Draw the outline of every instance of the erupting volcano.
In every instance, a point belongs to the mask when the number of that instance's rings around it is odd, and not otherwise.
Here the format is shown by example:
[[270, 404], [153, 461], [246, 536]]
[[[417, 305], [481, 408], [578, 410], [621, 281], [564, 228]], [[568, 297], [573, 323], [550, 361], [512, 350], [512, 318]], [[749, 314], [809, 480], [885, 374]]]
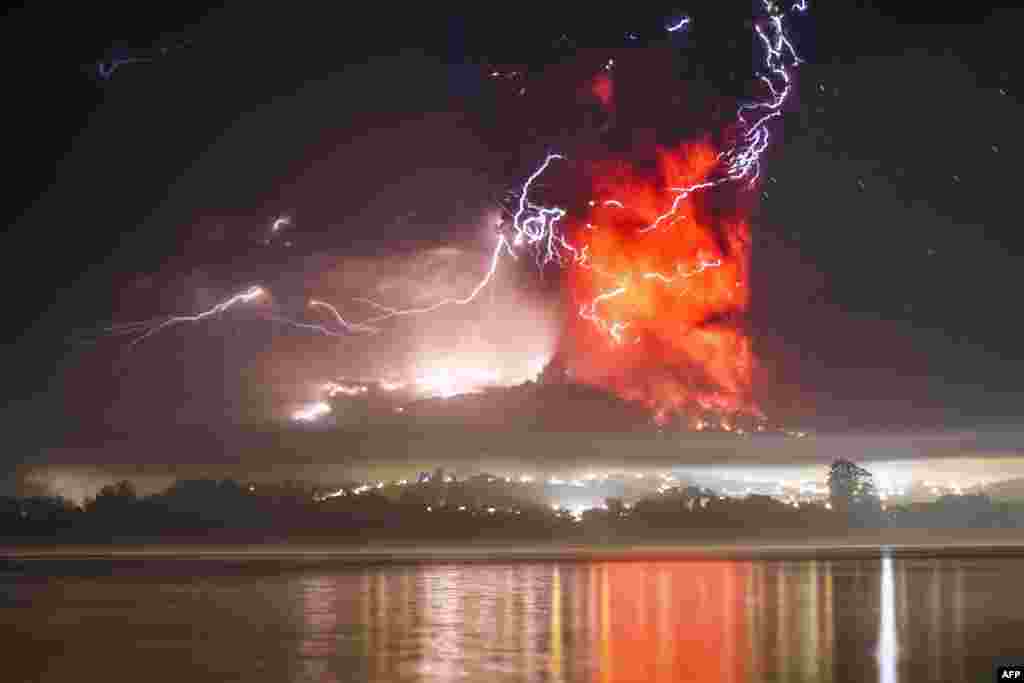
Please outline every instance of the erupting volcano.
[[751, 394], [754, 362], [750, 339], [742, 324], [749, 300], [749, 223], [733, 201], [731, 215], [724, 215], [712, 193], [681, 193], [673, 201], [672, 188], [692, 187], [708, 181], [719, 164], [718, 153], [708, 141], [658, 151], [659, 178], [648, 178], [625, 163], [597, 163], [592, 165], [593, 198], [586, 221], [577, 227], [573, 242], [584, 256], [577, 267], [566, 269], [565, 276], [573, 304], [563, 351], [575, 380], [609, 389], [626, 399], [644, 402], [663, 420], [671, 413], [698, 414], [709, 410], [721, 415], [761, 416]]
[[[528, 254], [541, 269], [558, 268], [562, 274], [566, 321], [554, 364], [569, 371], [573, 379], [648, 408], [660, 424], [683, 418], [696, 430], [715, 427], [730, 431], [764, 419], [752, 392], [755, 360], [746, 319], [750, 297], [750, 215], [770, 138], [769, 124], [780, 116], [793, 85], [789, 70], [801, 63], [785, 30], [788, 16], [806, 11], [806, 2], [786, 8], [766, 0], [751, 25], [764, 62], [742, 98], [706, 78], [692, 55], [676, 55], [669, 42], [643, 49], [586, 51], [528, 78], [522, 68], [490, 70], [489, 79], [512, 88], [516, 96], [497, 109], [517, 129], [515, 154], [542, 141], [547, 153], [516, 191], [506, 189], [497, 220], [489, 213], [495, 240], [485, 272], [470, 289], [433, 297], [438, 282], [424, 283], [415, 271], [403, 267], [389, 282], [377, 282], [377, 292], [406, 291], [405, 304], [359, 296], [345, 302], [314, 298], [300, 317], [276, 310], [267, 285], [252, 285], [201, 312], [115, 325], [108, 332], [135, 336], [134, 344], [171, 327], [217, 318], [231, 308], [263, 308], [268, 320], [330, 338], [377, 335], [414, 317], [453, 312], [438, 328], [455, 323], [460, 311], [489, 311], [477, 324], [493, 325], [498, 318], [494, 304], [502, 264]], [[416, 377], [415, 386], [433, 386], [442, 397], [480, 390], [479, 383], [456, 382], [449, 370], [458, 364], [446, 359], [438, 377]], [[294, 414], [299, 421], [316, 421], [326, 414], [324, 399]], [[666, 33], [681, 36], [691, 21], [685, 16], [664, 27]], [[271, 223], [272, 235], [293, 221], [284, 214]], [[347, 294], [357, 291], [340, 277], [338, 290]], [[536, 357], [537, 349], [513, 348], [514, 353]], [[485, 385], [500, 384], [491, 367]], [[554, 339], [544, 339], [543, 356], [548, 356]], [[688, 89], [680, 93], [680, 73]]]

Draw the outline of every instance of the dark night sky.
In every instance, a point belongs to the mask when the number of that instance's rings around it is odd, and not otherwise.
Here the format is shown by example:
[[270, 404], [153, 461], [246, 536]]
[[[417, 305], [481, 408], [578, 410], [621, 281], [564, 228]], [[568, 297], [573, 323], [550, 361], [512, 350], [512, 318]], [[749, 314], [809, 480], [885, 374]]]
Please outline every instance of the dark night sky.
[[[536, 69], [567, 53], [561, 33], [587, 47], [622, 46], [626, 30], [655, 35], [664, 15], [596, 19], [523, 13], [522, 17], [414, 15], [391, 10], [361, 17], [223, 9], [201, 16], [136, 17], [87, 9], [59, 17], [15, 12], [8, 21], [9, 94], [15, 120], [7, 129], [23, 142], [12, 161], [14, 217], [5, 239], [7, 421], [20, 433], [19, 448], [58, 443], [112, 418], [102, 409], [116, 402], [133, 404], [132, 422], [196, 421], [201, 414], [253, 420], [276, 400], [253, 376], [254, 358], [273, 342], [300, 354], [317, 340], [277, 336], [260, 323], [240, 321], [228, 339], [184, 331], [126, 361], [123, 347], [68, 341], [115, 320], [146, 318], [154, 311], [193, 311], [214, 295], [283, 270], [322, 250], [353, 257], [442, 245], [468, 236], [435, 228], [452, 216], [479, 214], [488, 190], [516, 183], [535, 161], [533, 150], [520, 154], [509, 124], [500, 120], [481, 62], [525, 63]], [[1015, 186], [1024, 85], [1013, 62], [1022, 12], [1009, 10], [894, 16], [875, 3], [816, 3], [797, 25], [798, 49], [808, 61], [798, 72], [798, 88], [768, 159], [766, 195], [754, 224], [753, 330], [770, 389], [764, 403], [777, 414], [828, 429], [1013, 424], [1024, 406], [1024, 334], [1018, 309], [1021, 239]], [[692, 46], [714, 88], [732, 88], [727, 72], [750, 70], [742, 7], [730, 14], [696, 12]], [[269, 219], [293, 211], [298, 225], [294, 251], [263, 250], [258, 242]], [[121, 66], [108, 81], [95, 78], [94, 62], [117, 55], [152, 56], [152, 60]], [[278, 290], [299, 300], [310, 293], [283, 277]], [[425, 170], [408, 159], [443, 158]], [[387, 221], [390, 232], [366, 229]]]

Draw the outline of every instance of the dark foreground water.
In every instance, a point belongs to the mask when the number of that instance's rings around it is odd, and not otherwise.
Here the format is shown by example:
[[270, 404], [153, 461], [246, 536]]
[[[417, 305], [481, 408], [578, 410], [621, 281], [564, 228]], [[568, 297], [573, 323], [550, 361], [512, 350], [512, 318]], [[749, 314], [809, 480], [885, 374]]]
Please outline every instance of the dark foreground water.
[[0, 561], [0, 679], [7, 681], [143, 681], [147, 682], [266, 681], [485, 681], [647, 682], [714, 681], [991, 681], [994, 657], [1024, 656], [1024, 556], [943, 558], [869, 557], [858, 559], [456, 563], [294, 565], [273, 561], [227, 563], [211, 559]]

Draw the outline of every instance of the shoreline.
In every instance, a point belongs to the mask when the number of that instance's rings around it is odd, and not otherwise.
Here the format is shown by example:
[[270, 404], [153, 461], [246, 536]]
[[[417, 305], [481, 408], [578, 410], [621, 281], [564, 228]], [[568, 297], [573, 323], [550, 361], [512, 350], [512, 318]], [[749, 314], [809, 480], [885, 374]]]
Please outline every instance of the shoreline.
[[874, 558], [883, 556], [904, 557], [1024, 556], [1024, 531], [1007, 529], [1005, 533], [968, 534], [964, 533], [895, 534], [891, 533], [853, 534], [845, 537], [772, 540], [747, 539], [715, 542], [700, 541], [612, 543], [498, 542], [468, 544], [407, 542], [353, 545], [303, 541], [249, 544], [235, 543], [150, 543], [97, 545], [13, 545], [0, 547], [0, 558], [6, 561], [68, 561], [199, 560], [228, 562], [293, 561], [304, 563], [334, 562], [348, 564], [490, 561], [507, 562], [530, 561], [577, 561], [738, 560]]

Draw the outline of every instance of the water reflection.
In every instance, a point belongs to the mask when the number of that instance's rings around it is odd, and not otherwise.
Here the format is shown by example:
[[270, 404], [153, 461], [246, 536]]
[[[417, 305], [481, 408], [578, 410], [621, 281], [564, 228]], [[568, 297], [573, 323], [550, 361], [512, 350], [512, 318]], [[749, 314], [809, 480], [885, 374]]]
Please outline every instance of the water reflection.
[[[709, 562], [617, 562], [586, 564], [444, 565], [366, 570], [360, 573], [302, 577], [303, 631], [297, 654], [302, 663], [295, 680], [335, 681], [344, 680], [393, 681], [512, 680], [619, 683], [629, 681], [724, 681], [736, 683], [773, 678], [795, 681], [832, 680], [834, 638], [832, 565], [828, 562], [767, 563]], [[892, 561], [881, 572], [890, 585], [887, 599], [891, 601]]]
[[145, 671], [147, 681], [204, 683], [231, 679], [317, 682], [536, 681], [583, 683], [649, 681], [846, 681], [857, 682], [989, 680], [995, 657], [1024, 657], [1024, 591], [1018, 590], [1024, 557], [916, 558], [885, 557], [823, 561], [751, 562], [457, 563], [339, 569], [212, 571], [209, 564], [140, 565], [107, 574], [19, 570], [0, 575], [0, 634], [8, 652], [3, 680], [68, 681], [116, 663], [121, 671]]
[[324, 577], [310, 577], [303, 581], [302, 589], [304, 617], [308, 626], [305, 638], [299, 643], [299, 654], [303, 677], [308, 680], [316, 680], [325, 683], [337, 683], [338, 677], [329, 669], [330, 657], [335, 651], [332, 637], [336, 633], [338, 621], [337, 598], [336, 594], [337, 584]]
[[878, 662], [880, 683], [897, 683], [897, 644], [893, 569], [893, 558], [886, 554], [881, 561], [880, 581], [881, 585], [880, 612], [877, 658]]

